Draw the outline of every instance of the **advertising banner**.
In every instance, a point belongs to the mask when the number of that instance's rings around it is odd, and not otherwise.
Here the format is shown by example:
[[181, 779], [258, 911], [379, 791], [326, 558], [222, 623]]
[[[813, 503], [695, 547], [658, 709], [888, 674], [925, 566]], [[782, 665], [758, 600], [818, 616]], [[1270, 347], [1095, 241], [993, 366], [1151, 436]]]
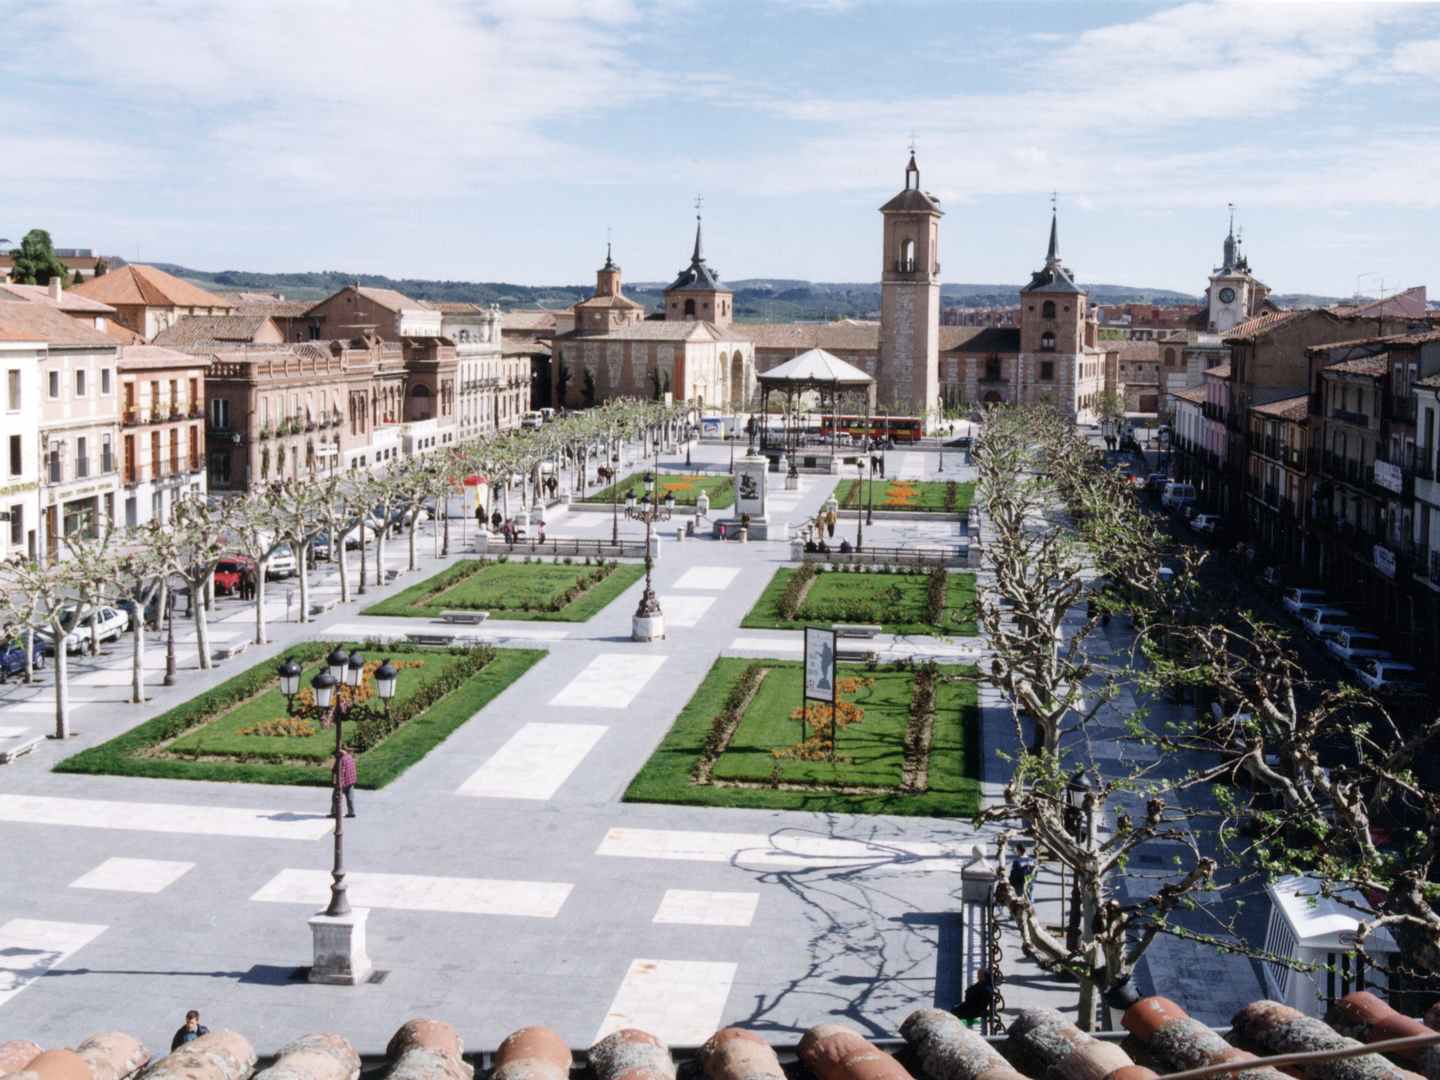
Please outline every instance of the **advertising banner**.
[[835, 630], [806, 627], [805, 632], [805, 698], [835, 702]]

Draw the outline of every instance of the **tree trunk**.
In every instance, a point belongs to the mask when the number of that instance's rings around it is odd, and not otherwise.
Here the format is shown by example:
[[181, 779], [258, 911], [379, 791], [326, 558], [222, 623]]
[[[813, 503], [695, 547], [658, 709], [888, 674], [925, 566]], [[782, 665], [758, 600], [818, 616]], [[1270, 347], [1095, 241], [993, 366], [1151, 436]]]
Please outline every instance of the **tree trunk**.
[[[432, 531], [432, 544], [433, 558], [438, 559], [442, 556], [441, 533], [443, 527], [446, 531], [446, 543], [445, 547], [448, 554], [448, 495], [444, 511], [444, 526], [438, 516], [433, 521], [434, 527]], [[440, 499], [436, 498], [436, 509], [438, 514], [440, 508]]]
[[408, 533], [408, 572], [413, 572], [417, 570], [417, 549], [419, 514], [417, 510], [411, 520]]
[[25, 683], [28, 685], [34, 682], [34, 628], [27, 624], [24, 637], [25, 645]]
[[213, 662], [210, 654], [208, 628], [204, 604], [196, 601], [196, 594], [204, 589], [209, 578], [191, 582], [192, 611], [197, 635], [197, 651], [201, 670], [209, 670], [213, 668]]
[[300, 600], [300, 622], [304, 623], [310, 621], [309, 608], [308, 564], [307, 556], [309, 545], [303, 543], [295, 543], [295, 548]]
[[[90, 655], [98, 658], [100, 650], [99, 627], [99, 611], [98, 604], [90, 604], [90, 610], [93, 615], [91, 622], [90, 635]], [[82, 609], [77, 607], [77, 613]]]
[[255, 614], [255, 644], [260, 645], [268, 644], [265, 634], [264, 605], [264, 600], [266, 580], [266, 560], [257, 561], [255, 573], [255, 594], [254, 598]]
[[[448, 557], [450, 550], [450, 516], [448, 513], [448, 499], [447, 502], [446, 511], [442, 525], [444, 536], [443, 548], [441, 554]], [[462, 514], [464, 510], [463, 499], [462, 501]]]
[[54, 738], [63, 740], [69, 736], [68, 657], [68, 650], [65, 640], [65, 631], [53, 621], [51, 621], [52, 639], [55, 643], [55, 727]]
[[347, 603], [351, 600], [348, 573], [348, 559], [346, 547], [342, 537], [337, 540], [337, 531], [332, 527], [329, 533], [332, 547], [332, 558], [336, 561], [337, 565], [340, 589], [340, 598], [342, 603]]
[[143, 591], [140, 595], [140, 604], [139, 615], [133, 635], [132, 662], [132, 703], [139, 704], [144, 703], [145, 697], [143, 658], [145, 623], [144, 617], [146, 604]]
[[367, 529], [363, 521], [359, 527], [360, 547], [359, 590], [364, 593], [367, 583]]

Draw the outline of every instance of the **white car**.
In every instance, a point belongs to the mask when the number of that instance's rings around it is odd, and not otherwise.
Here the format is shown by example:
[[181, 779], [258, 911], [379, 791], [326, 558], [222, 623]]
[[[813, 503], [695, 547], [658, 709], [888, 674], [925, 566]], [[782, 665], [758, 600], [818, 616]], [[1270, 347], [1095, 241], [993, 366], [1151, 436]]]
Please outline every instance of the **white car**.
[[1376, 634], [1349, 628], [1344, 628], [1329, 633], [1326, 637], [1325, 644], [1328, 651], [1340, 661], [1349, 664], [1356, 664], [1365, 659], [1388, 659], [1392, 656], [1389, 651], [1380, 647], [1380, 637]]
[[355, 549], [361, 546], [361, 532], [364, 531], [364, 541], [367, 547], [373, 545], [378, 541], [379, 533], [379, 523], [372, 519], [367, 519], [366, 521], [353, 527], [344, 534], [343, 541], [346, 549]]
[[1373, 691], [1391, 690], [1396, 691], [1419, 691], [1424, 689], [1424, 683], [1419, 672], [1413, 665], [1383, 658], [1368, 658], [1360, 661], [1353, 669], [1356, 677], [1364, 686]]
[[1300, 609], [1300, 620], [1303, 627], [1312, 637], [1321, 637], [1325, 631], [1349, 625], [1352, 617], [1344, 607], [1321, 605], [1313, 605]]
[[524, 415], [519, 423], [521, 427], [527, 429], [538, 429], [543, 426], [544, 420], [543, 415], [538, 412], [529, 412]]
[[1325, 599], [1325, 592], [1319, 589], [1309, 588], [1290, 588], [1285, 591], [1282, 597], [1282, 603], [1286, 611], [1293, 617], [1299, 617], [1299, 611], [1302, 607], [1322, 604]]
[[297, 559], [289, 545], [281, 545], [272, 552], [266, 564], [266, 578], [277, 578], [294, 576], [298, 570]]
[[[75, 618], [76, 608], [72, 604], [63, 609], [62, 623], [67, 629], [63, 642], [68, 653], [77, 653], [86, 648], [92, 640], [92, 626], [98, 625], [99, 641], [118, 640], [129, 627], [130, 617], [127, 612], [108, 606], [102, 606], [86, 613], [76, 622]], [[46, 653], [54, 653], [55, 644], [48, 630], [37, 629], [36, 635]]]
[[1190, 520], [1189, 527], [1194, 531], [1198, 533], [1213, 535], [1219, 526], [1219, 515], [1213, 514], [1199, 514]]

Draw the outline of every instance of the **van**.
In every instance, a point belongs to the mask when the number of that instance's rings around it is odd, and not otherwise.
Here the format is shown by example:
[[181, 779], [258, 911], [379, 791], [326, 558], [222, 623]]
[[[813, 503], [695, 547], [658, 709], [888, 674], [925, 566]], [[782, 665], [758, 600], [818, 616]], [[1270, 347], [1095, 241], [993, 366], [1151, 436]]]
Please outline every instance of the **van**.
[[1196, 496], [1193, 484], [1174, 481], [1170, 481], [1166, 485], [1161, 498], [1161, 506], [1166, 509], [1177, 510], [1194, 504]]
[[544, 421], [541, 412], [527, 412], [522, 418], [520, 422], [520, 427], [528, 429], [538, 429], [542, 427]]

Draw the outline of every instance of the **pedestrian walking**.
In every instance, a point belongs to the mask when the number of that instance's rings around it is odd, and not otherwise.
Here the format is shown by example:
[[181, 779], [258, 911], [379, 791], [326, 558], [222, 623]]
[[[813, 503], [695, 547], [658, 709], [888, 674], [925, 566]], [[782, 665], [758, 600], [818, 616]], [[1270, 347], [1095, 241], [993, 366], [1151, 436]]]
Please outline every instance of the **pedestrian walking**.
[[1018, 897], [1029, 898], [1036, 869], [1036, 862], [1028, 853], [1023, 844], [1015, 844], [1015, 854], [1010, 863], [1008, 875], [1008, 882], [1013, 893]]
[[[353, 790], [358, 778], [358, 771], [356, 761], [347, 748], [342, 748], [335, 764], [332, 768], [332, 777], [338, 773], [340, 790], [345, 800], [347, 812], [345, 816], [352, 819], [356, 816], [354, 807]], [[331, 813], [338, 813], [338, 799]]]
[[185, 1044], [209, 1033], [207, 1028], [201, 1024], [199, 1011], [192, 1009], [187, 1012], [184, 1024], [176, 1031], [172, 1039], [171, 1050], [173, 1052]]
[[985, 1019], [989, 1016], [995, 997], [995, 990], [992, 971], [988, 968], [979, 970], [975, 981], [966, 990], [962, 1002], [951, 1007], [951, 1013], [970, 1027], [974, 1026], [975, 1021]]

